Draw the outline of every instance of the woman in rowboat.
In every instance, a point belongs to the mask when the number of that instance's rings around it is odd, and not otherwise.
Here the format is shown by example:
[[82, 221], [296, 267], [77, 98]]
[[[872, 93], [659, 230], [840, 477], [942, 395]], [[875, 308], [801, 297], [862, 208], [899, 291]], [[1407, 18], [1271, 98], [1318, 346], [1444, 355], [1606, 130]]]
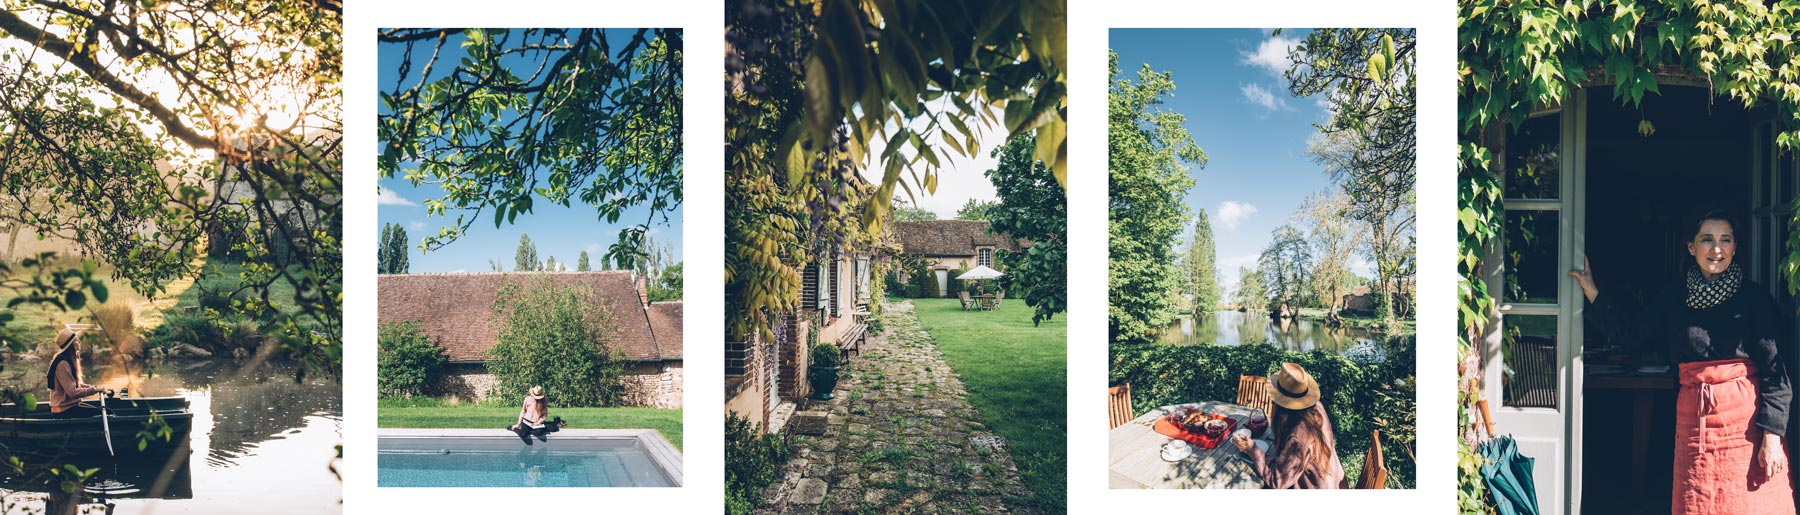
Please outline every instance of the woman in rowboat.
[[58, 334], [57, 339], [62, 342], [61, 347], [51, 361], [47, 377], [47, 382], [50, 392], [49, 402], [52, 414], [59, 418], [74, 418], [96, 416], [100, 414], [100, 408], [82, 404], [80, 399], [105, 392], [101, 388], [86, 384], [81, 381], [80, 352], [80, 340], [78, 332], [66, 329]]

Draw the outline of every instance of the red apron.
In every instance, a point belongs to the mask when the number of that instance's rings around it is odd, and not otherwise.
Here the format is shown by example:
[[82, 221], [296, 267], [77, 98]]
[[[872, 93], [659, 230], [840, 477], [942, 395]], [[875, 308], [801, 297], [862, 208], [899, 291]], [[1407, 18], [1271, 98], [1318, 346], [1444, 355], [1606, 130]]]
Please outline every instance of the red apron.
[[1758, 405], [1758, 385], [1752, 365], [1744, 358], [1681, 364], [1675, 439], [1675, 461], [1672, 513], [1677, 515], [1750, 514], [1796, 514], [1790, 480], [1785, 472], [1769, 479], [1757, 460], [1764, 432], [1751, 424]]

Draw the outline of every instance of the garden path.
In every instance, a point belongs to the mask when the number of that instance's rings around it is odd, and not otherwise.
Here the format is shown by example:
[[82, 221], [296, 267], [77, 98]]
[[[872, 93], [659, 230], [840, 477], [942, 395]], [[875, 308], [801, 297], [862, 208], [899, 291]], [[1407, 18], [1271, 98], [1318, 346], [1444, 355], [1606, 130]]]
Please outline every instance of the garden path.
[[823, 415], [826, 422], [822, 436], [794, 436], [794, 453], [785, 467], [783, 479], [765, 492], [759, 514], [836, 513], [1037, 513], [1034, 509], [1013, 507], [1007, 500], [1029, 497], [1006, 446], [1005, 440], [992, 432], [965, 398], [966, 392], [959, 377], [943, 359], [930, 334], [922, 329], [910, 303], [884, 304], [881, 317], [887, 331], [865, 343], [861, 356], [852, 360], [830, 401], [808, 401], [796, 416], [796, 426], [800, 417]]

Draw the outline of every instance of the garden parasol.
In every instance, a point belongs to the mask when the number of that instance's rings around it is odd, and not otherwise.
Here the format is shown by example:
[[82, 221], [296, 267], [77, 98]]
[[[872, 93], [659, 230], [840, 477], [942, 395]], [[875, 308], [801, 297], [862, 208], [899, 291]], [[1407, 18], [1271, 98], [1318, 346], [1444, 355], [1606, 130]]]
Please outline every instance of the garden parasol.
[[994, 279], [1006, 275], [1002, 273], [983, 265], [979, 265], [975, 268], [957, 277], [958, 280], [971, 280]]

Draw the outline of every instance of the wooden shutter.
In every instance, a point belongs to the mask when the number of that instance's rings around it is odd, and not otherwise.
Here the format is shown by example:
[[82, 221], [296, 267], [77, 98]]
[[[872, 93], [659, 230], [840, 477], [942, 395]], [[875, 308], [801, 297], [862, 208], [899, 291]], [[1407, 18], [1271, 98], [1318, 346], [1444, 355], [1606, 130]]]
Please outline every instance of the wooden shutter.
[[818, 297], [820, 280], [819, 273], [819, 267], [811, 265], [803, 267], [802, 271], [803, 279], [801, 295], [801, 309], [817, 309], [820, 301]]

